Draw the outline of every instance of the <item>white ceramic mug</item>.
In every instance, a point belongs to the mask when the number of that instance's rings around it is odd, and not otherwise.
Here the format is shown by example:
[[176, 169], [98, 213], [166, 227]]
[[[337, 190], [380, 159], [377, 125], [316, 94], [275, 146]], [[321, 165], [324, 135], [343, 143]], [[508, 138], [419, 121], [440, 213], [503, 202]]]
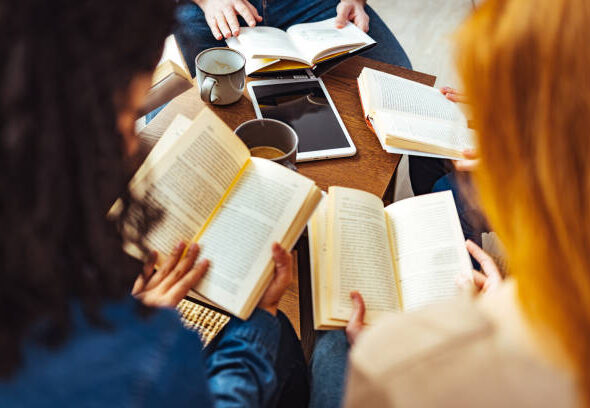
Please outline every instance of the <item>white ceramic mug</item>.
[[200, 90], [201, 99], [205, 102], [217, 105], [227, 105], [238, 101], [242, 96], [246, 80], [245, 69], [246, 59], [242, 54], [235, 50], [225, 47], [216, 47], [205, 50], [198, 54], [195, 60], [196, 71], [196, 75]]
[[292, 170], [298, 171], [295, 165], [299, 140], [297, 134], [293, 128], [285, 123], [274, 119], [263, 118], [250, 120], [243, 123], [236, 128], [234, 132], [246, 145], [250, 149], [265, 146], [275, 148], [285, 153], [281, 156], [270, 159]]

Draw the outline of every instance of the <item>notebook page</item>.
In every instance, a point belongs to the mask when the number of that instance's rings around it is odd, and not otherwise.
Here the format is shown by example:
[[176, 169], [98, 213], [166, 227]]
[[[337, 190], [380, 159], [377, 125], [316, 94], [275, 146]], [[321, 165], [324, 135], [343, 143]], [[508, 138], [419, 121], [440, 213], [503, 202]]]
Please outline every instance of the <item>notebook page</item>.
[[471, 265], [451, 191], [445, 191], [411, 198], [394, 203], [386, 208], [395, 245], [395, 263], [401, 284], [402, 300], [404, 311], [412, 310], [431, 303], [453, 297], [459, 292], [454, 279], [459, 272], [470, 273]]
[[467, 121], [463, 113], [456, 104], [446, 99], [444, 95], [437, 89], [393, 75], [365, 67], [361, 73], [365, 78], [365, 83], [371, 96], [372, 105], [369, 109], [373, 112], [379, 110], [392, 110], [427, 118], [457, 122], [467, 127]]
[[352, 309], [350, 292], [356, 290], [361, 293], [365, 301], [367, 311], [366, 322], [371, 323], [381, 312], [391, 312], [399, 309], [399, 301], [394, 276], [386, 222], [381, 201], [377, 196], [363, 191], [339, 187], [330, 187], [329, 192], [329, 210], [330, 214], [328, 238], [328, 246], [331, 258], [328, 264], [332, 274], [331, 318], [348, 320]]

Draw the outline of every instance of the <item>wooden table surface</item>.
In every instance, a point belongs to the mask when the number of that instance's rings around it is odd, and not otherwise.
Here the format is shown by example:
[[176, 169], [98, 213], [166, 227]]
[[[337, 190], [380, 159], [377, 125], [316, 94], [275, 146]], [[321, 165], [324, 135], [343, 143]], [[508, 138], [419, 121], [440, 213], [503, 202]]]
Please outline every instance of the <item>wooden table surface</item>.
[[[383, 150], [375, 135], [369, 130], [363, 118], [356, 80], [364, 66], [394, 74], [432, 86], [435, 81], [435, 77], [361, 57], [353, 57], [322, 77], [324, 82], [347, 129], [357, 148], [357, 153], [354, 157], [302, 163], [297, 164], [300, 173], [312, 179], [324, 190], [333, 185], [337, 185], [365, 190], [383, 197], [390, 183], [401, 156], [387, 153]], [[206, 104], [200, 100], [198, 87], [196, 86], [172, 100], [139, 134], [153, 140], [160, 136], [177, 114], [181, 113], [192, 119]], [[246, 120], [254, 119], [256, 115], [246, 89], [243, 96], [237, 103], [226, 106], [208, 106], [233, 129]]]
[[[436, 77], [358, 56], [346, 61], [322, 77], [330, 95], [357, 149], [357, 153], [354, 157], [301, 163], [297, 164], [300, 173], [314, 180], [320, 188], [326, 190], [329, 186], [336, 185], [360, 189], [373, 193], [383, 199], [392, 185], [393, 176], [400, 159], [399, 155], [389, 154], [384, 151], [376, 137], [368, 128], [363, 116], [356, 80], [364, 66], [393, 74], [431, 86], [435, 83]], [[280, 303], [280, 307], [290, 319], [301, 339], [305, 354], [309, 358], [315, 338], [312, 319], [309, 257], [307, 239], [300, 239], [296, 247], [298, 257], [295, 261], [298, 266], [293, 282]], [[191, 119], [195, 117], [206, 104], [200, 100], [199, 87], [195, 86], [171, 101], [140, 133], [143, 140], [152, 142], [159, 138], [177, 114], [181, 113]], [[249, 95], [245, 89], [244, 96], [237, 103], [227, 106], [207, 105], [233, 129], [243, 122], [256, 117]]]

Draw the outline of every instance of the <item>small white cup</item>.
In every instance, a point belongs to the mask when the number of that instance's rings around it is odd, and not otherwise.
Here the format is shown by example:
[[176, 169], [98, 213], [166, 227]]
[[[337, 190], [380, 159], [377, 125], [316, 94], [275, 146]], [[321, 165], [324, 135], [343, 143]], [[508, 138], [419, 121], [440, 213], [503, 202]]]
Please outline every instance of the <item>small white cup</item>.
[[217, 105], [227, 105], [237, 102], [242, 96], [246, 80], [245, 69], [246, 59], [242, 54], [235, 50], [225, 47], [216, 47], [205, 50], [198, 54], [195, 60], [196, 71], [196, 75], [200, 90], [201, 99], [205, 102]]

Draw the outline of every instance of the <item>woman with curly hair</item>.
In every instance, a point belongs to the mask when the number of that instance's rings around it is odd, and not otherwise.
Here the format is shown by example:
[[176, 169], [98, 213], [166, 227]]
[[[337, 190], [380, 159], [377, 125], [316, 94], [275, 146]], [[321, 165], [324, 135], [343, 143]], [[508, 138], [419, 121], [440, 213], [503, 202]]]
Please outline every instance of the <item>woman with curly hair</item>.
[[[187, 245], [181, 242], [155, 274], [152, 262], [156, 254], [146, 253], [145, 267], [122, 252], [122, 238], [117, 227], [105, 217], [110, 204], [122, 194], [125, 208], [145, 208], [126, 191], [138, 145], [133, 125], [168, 33], [172, 30], [174, 2], [167, 0], [130, 0], [119, 2], [97, 2], [85, 0], [58, 0], [47, 2], [20, 0], [0, 4], [1, 46], [3, 59], [0, 73], [0, 223], [2, 227], [0, 260], [0, 406], [186, 406], [273, 406], [286, 387], [285, 378], [276, 367], [290, 352], [278, 348], [297, 345], [292, 329], [276, 307], [291, 277], [290, 255], [277, 245], [272, 249], [276, 266], [275, 277], [249, 321], [232, 320], [220, 336], [214, 348], [204, 355], [197, 335], [184, 330], [174, 310], [170, 310], [207, 271], [207, 260], [197, 261], [199, 246], [192, 244], [184, 258], [180, 258]], [[137, 226], [144, 233], [157, 221], [158, 215], [144, 209]], [[305, 388], [298, 398], [307, 398]]]

